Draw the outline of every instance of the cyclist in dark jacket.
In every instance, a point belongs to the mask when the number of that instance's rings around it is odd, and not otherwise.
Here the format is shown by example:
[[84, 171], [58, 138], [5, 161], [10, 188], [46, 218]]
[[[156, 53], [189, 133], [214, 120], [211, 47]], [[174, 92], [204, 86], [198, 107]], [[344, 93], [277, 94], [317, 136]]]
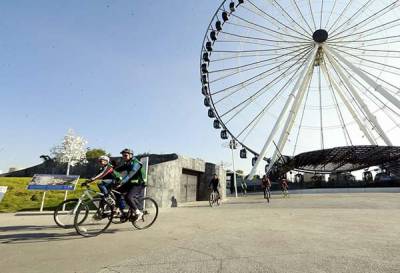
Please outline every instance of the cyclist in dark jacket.
[[142, 216], [144, 214], [140, 211], [144, 208], [142, 208], [142, 203], [137, 201], [141, 197], [143, 197], [145, 185], [143, 170], [141, 162], [133, 156], [133, 151], [130, 149], [125, 149], [121, 151], [121, 152], [124, 163], [120, 166], [115, 169], [119, 172], [126, 172], [126, 175], [122, 178], [121, 185], [119, 188], [119, 192], [126, 193], [125, 199], [128, 204], [135, 212], [139, 220]]
[[214, 174], [213, 178], [210, 181], [209, 185], [210, 189], [212, 186], [212, 190], [218, 193], [218, 197], [220, 200], [220, 196], [219, 189], [218, 189], [220, 185], [218, 176], [216, 175], [218, 174]]

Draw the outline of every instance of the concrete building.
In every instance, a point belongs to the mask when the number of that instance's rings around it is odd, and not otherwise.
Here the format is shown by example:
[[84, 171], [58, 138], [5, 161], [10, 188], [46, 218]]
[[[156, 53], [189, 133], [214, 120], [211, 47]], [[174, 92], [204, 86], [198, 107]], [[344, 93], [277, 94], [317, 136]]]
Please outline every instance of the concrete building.
[[148, 175], [148, 180], [147, 195], [150, 196], [156, 200], [160, 207], [169, 207], [178, 205], [181, 203], [208, 200], [210, 192], [208, 188], [209, 182], [215, 172], [219, 176], [221, 185], [220, 193], [222, 198], [226, 198], [226, 179], [225, 170], [219, 166], [200, 159], [195, 159], [177, 155], [176, 159], [155, 164], [152, 164], [152, 159], [150, 156], [150, 163]]

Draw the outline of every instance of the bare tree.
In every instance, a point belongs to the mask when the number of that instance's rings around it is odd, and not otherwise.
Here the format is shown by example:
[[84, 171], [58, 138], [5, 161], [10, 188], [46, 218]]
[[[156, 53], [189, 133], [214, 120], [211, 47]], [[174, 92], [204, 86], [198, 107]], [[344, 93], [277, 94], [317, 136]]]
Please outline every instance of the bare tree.
[[67, 170], [66, 174], [69, 175], [70, 167], [81, 161], [86, 160], [86, 156], [87, 148], [86, 149], [87, 141], [83, 137], [77, 136], [73, 130], [69, 129], [67, 133], [64, 137], [63, 142], [59, 145], [52, 148], [51, 152], [54, 157], [55, 161], [61, 163], [67, 163]]

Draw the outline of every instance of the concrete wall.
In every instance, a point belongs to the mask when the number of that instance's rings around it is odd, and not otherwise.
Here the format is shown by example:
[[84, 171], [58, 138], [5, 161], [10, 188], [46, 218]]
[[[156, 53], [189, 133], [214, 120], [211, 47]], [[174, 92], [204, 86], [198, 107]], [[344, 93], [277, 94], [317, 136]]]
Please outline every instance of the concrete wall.
[[221, 194], [224, 199], [226, 196], [226, 181], [225, 172], [221, 167], [211, 163], [207, 163], [200, 159], [195, 159], [182, 156], [177, 156], [179, 157], [175, 160], [149, 166], [148, 179], [147, 195], [155, 199], [160, 207], [170, 207], [182, 203], [186, 200], [182, 195], [182, 175], [184, 171], [198, 176], [198, 183], [195, 195], [197, 200], [208, 200], [209, 195], [208, 184], [213, 174], [216, 173], [219, 175], [221, 183]]

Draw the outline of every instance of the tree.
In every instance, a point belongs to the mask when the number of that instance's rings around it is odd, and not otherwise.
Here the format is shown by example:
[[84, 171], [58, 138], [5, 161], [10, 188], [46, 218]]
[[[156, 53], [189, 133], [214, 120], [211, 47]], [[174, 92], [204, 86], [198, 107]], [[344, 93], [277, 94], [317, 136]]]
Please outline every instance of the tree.
[[109, 156], [110, 154], [105, 151], [104, 149], [99, 148], [95, 148], [93, 149], [88, 149], [88, 151], [86, 153], [86, 158], [89, 159], [96, 159], [100, 157], [100, 156], [107, 155]]
[[67, 170], [66, 174], [69, 175], [70, 167], [75, 165], [78, 162], [86, 160], [86, 155], [87, 149], [85, 148], [87, 141], [81, 137], [76, 135], [72, 129], [69, 129], [62, 142], [61, 145], [56, 146], [51, 149], [51, 152], [54, 157], [55, 161], [61, 163], [67, 163]]

